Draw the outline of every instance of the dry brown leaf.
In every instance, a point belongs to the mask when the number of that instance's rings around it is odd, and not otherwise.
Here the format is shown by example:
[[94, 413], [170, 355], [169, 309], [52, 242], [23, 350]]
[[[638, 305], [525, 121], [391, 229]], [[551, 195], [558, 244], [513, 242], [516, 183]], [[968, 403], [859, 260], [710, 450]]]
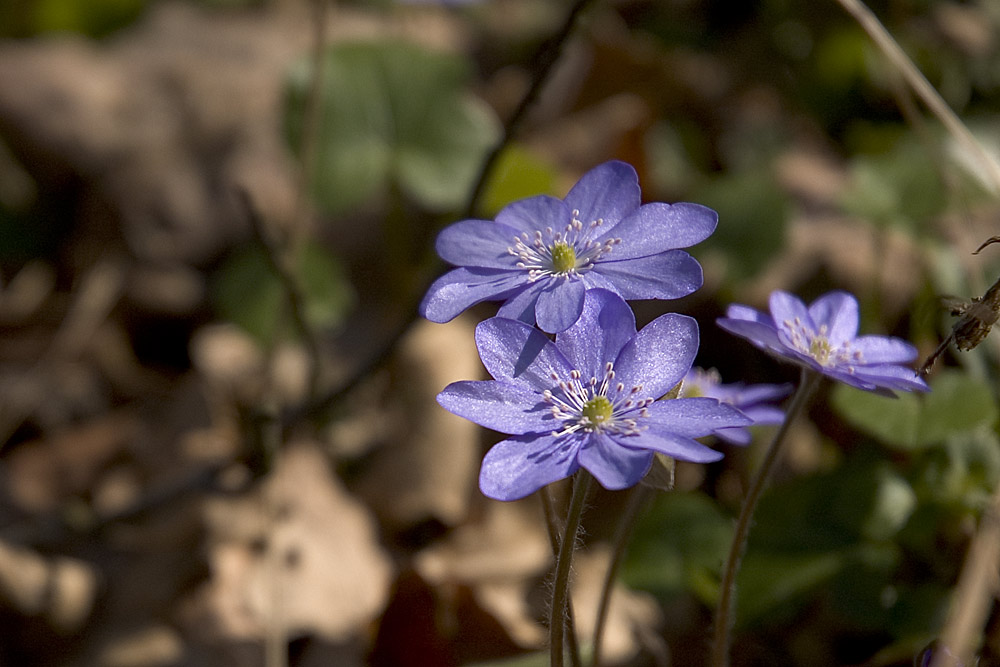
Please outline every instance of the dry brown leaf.
[[336, 642], [355, 635], [381, 612], [387, 598], [392, 565], [378, 543], [376, 529], [367, 511], [348, 495], [330, 471], [328, 461], [315, 444], [299, 443], [282, 451], [271, 474], [251, 493], [237, 499], [218, 499], [208, 502], [206, 517], [209, 529], [211, 578], [202, 594], [203, 605], [190, 619], [199, 626], [213, 627], [225, 639], [259, 640], [276, 629], [286, 636], [317, 635]]
[[454, 525], [465, 518], [478, 474], [480, 458], [480, 427], [454, 415], [437, 405], [435, 397], [449, 382], [479, 378], [483, 373], [475, 346], [471, 319], [461, 317], [447, 324], [418, 321], [402, 341], [392, 365], [390, 385], [383, 400], [383, 409], [371, 416], [385, 423], [371, 427], [372, 434], [384, 433], [386, 441], [381, 443], [370, 464], [361, 474], [355, 489], [391, 529], [401, 530], [428, 519], [435, 519], [446, 525]]

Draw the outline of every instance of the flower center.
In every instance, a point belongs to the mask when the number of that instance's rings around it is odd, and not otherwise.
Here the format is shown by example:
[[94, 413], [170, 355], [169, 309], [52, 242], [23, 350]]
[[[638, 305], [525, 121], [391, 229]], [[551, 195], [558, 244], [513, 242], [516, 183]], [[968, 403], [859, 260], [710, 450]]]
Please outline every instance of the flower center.
[[556, 383], [556, 389], [543, 391], [544, 401], [549, 404], [552, 416], [562, 422], [562, 428], [551, 433], [555, 436], [566, 435], [582, 431], [588, 433], [598, 432], [619, 435], [635, 435], [645, 428], [639, 422], [648, 415], [647, 407], [654, 402], [654, 398], [637, 398], [643, 389], [642, 385], [636, 385], [627, 390], [623, 383], [614, 381], [615, 375], [613, 364], [608, 362], [603, 378], [592, 377], [586, 382], [579, 370], [572, 370], [567, 380], [552, 372], [549, 377]]
[[840, 366], [845, 367], [847, 371], [853, 373], [856, 365], [864, 362], [861, 352], [853, 348], [850, 341], [845, 341], [838, 346], [833, 346], [828, 337], [828, 326], [824, 324], [820, 326], [818, 332], [806, 327], [799, 317], [792, 320], [783, 321], [791, 340], [792, 346], [797, 350], [813, 358], [823, 367]]
[[557, 242], [552, 245], [551, 250], [552, 264], [555, 273], [560, 274], [567, 273], [576, 268], [576, 253], [574, 248], [563, 242]]
[[516, 267], [527, 270], [532, 281], [545, 277], [575, 278], [592, 269], [599, 260], [621, 242], [621, 238], [609, 238], [598, 242], [592, 238], [605, 221], [599, 218], [585, 225], [579, 218], [580, 212], [574, 209], [571, 222], [561, 231], [555, 231], [550, 227], [535, 232], [533, 236], [525, 232], [514, 238], [514, 243], [506, 249], [509, 254], [517, 258]]
[[820, 364], [825, 366], [829, 361], [833, 350], [828, 340], [825, 336], [817, 335], [810, 341], [809, 348], [809, 354], [815, 358]]
[[586, 419], [592, 424], [598, 426], [608, 421], [613, 415], [613, 407], [611, 402], [606, 396], [598, 395], [585, 402], [581, 412], [582, 419]]

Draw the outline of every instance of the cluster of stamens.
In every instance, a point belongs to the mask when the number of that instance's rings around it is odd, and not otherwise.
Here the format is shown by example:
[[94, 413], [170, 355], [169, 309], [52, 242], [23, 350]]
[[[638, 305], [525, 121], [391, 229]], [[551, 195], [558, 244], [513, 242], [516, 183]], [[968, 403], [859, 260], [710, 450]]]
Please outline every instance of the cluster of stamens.
[[514, 238], [514, 244], [507, 249], [509, 254], [518, 258], [516, 267], [527, 270], [531, 281], [548, 276], [568, 278], [575, 277], [591, 269], [599, 258], [612, 250], [614, 246], [621, 243], [621, 238], [610, 238], [600, 242], [592, 239], [596, 230], [605, 223], [601, 217], [585, 225], [579, 218], [580, 210], [573, 210], [571, 222], [561, 231], [555, 231], [549, 226], [543, 231], [536, 231], [532, 237], [527, 231]]
[[581, 432], [599, 432], [620, 435], [636, 435], [644, 429], [638, 420], [648, 416], [648, 407], [655, 400], [651, 398], [638, 398], [643, 385], [636, 385], [627, 390], [623, 382], [616, 382], [613, 363], [607, 362], [603, 378], [592, 377], [585, 381], [579, 370], [571, 370], [569, 379], [562, 379], [554, 371], [549, 376], [558, 386], [558, 391], [544, 390], [543, 396], [554, 418], [562, 422], [562, 428], [551, 432], [554, 437]]
[[863, 363], [863, 357], [860, 350], [853, 349], [848, 340], [835, 347], [831, 344], [828, 337], [828, 328], [826, 324], [820, 325], [819, 330], [815, 331], [805, 326], [801, 319], [797, 317], [793, 320], [785, 320], [783, 323], [795, 349], [813, 358], [823, 367], [838, 366], [845, 367], [848, 372], [853, 373], [855, 365]]

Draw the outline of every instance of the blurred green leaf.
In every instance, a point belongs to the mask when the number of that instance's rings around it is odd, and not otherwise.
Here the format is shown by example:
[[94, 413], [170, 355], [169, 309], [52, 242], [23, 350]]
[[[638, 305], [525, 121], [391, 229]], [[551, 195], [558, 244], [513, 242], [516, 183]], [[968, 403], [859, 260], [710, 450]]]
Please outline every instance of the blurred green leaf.
[[883, 461], [872, 465], [865, 462], [860, 466], [855, 464], [845, 467], [837, 477], [839, 484], [834, 494], [829, 499], [831, 521], [871, 540], [887, 540], [892, 538], [906, 523], [916, 507], [916, 494], [907, 482]]
[[919, 495], [929, 501], [938, 502], [957, 502], [961, 507], [979, 509], [984, 507], [992, 490], [1000, 480], [1000, 440], [991, 428], [982, 427], [974, 431], [951, 436], [940, 446], [927, 451], [915, 468], [914, 484]]
[[[235, 252], [221, 267], [215, 281], [213, 294], [216, 308], [221, 317], [237, 324], [260, 341], [268, 345], [283, 333], [297, 333], [281, 329], [288, 326], [287, 295], [264, 250], [259, 244], [250, 244]], [[305, 317], [310, 324], [319, 328], [330, 328], [341, 322], [353, 300], [353, 294], [342, 268], [336, 258], [320, 245], [308, 242], [303, 246], [298, 265], [299, 280], [305, 302]]]
[[640, 520], [635, 530], [623, 567], [623, 578], [630, 586], [649, 591], [661, 597], [669, 597], [690, 589], [706, 602], [714, 602], [717, 592], [720, 565], [725, 559], [733, 533], [732, 521], [705, 495], [698, 493], [684, 493], [672, 492], [659, 495], [654, 505]]
[[33, 30], [38, 33], [57, 32], [73, 32], [96, 37], [106, 35], [134, 21], [145, 7], [147, 0], [37, 0], [32, 9], [34, 20]]
[[554, 165], [546, 162], [529, 151], [513, 143], [501, 153], [487, 181], [481, 201], [482, 214], [488, 217], [494, 215], [506, 205], [519, 199], [542, 194], [557, 196], [556, 187], [558, 173]]
[[895, 399], [877, 395], [838, 383], [831, 395], [831, 403], [836, 412], [850, 424], [885, 444], [903, 449], [911, 449], [916, 447], [921, 409], [920, 400], [917, 396], [907, 393], [901, 394]]
[[853, 562], [871, 569], [884, 570], [893, 566], [898, 558], [898, 549], [889, 541], [903, 528], [916, 506], [916, 496], [908, 483], [885, 462], [875, 459], [870, 453], [861, 453], [845, 465], [827, 473], [798, 479], [772, 489], [761, 500], [738, 581], [740, 622], [751, 624], [775, 612], [794, 613], [796, 600], [806, 598], [811, 591], [824, 586]]
[[855, 158], [851, 167], [851, 184], [843, 196], [842, 204], [846, 212], [880, 225], [901, 224], [917, 229], [940, 213], [948, 200], [938, 169], [932, 156], [924, 145], [911, 141], [900, 141], [889, 152], [879, 155], [863, 155]]
[[[310, 187], [316, 200], [327, 212], [342, 213], [387, 190], [391, 182], [428, 209], [457, 208], [467, 194], [487, 149], [498, 138], [498, 123], [489, 108], [465, 92], [463, 85], [468, 76], [467, 66], [460, 56], [432, 51], [416, 45], [393, 41], [341, 44], [327, 50], [322, 71], [322, 107], [315, 139], [316, 164]], [[304, 60], [291, 70], [285, 120], [288, 141], [294, 152], [300, 151], [306, 106], [312, 81], [312, 62]]]
[[758, 169], [720, 177], [692, 193], [691, 200], [713, 208], [719, 213], [719, 225], [709, 241], [710, 246], [724, 250], [729, 270], [727, 278], [732, 282], [752, 277], [772, 260], [783, 245], [788, 206], [787, 198], [777, 185], [770, 169]]
[[833, 407], [847, 422], [889, 446], [904, 450], [917, 450], [941, 443], [950, 436], [973, 431], [983, 425], [993, 424], [997, 420], [998, 412], [989, 385], [962, 372], [948, 369], [942, 372], [931, 381], [932, 392], [924, 395], [901, 394], [895, 399], [880, 396], [840, 384], [834, 390], [831, 400]]
[[744, 558], [742, 567], [737, 578], [737, 625], [741, 627], [751, 625], [765, 615], [778, 610], [784, 615], [794, 615], [797, 610], [796, 602], [809, 592], [831, 580], [847, 563], [845, 555], [839, 552], [819, 552], [781, 553], [749, 551]]

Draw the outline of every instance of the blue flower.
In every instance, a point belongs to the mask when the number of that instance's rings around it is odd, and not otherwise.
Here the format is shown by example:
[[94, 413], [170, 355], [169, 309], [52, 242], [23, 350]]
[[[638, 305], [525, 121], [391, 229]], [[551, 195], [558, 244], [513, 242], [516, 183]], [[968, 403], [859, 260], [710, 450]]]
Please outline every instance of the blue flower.
[[[753, 424], [770, 425], [782, 423], [785, 416], [783, 411], [771, 403], [788, 395], [793, 387], [789, 384], [760, 384], [746, 385], [742, 383], [722, 384], [720, 374], [716, 370], [707, 371], [694, 367], [684, 378], [680, 394], [681, 398], [703, 396], [716, 399], [725, 404], [731, 405], [752, 420]], [[714, 435], [731, 444], [742, 446], [749, 445], [752, 439], [750, 432], [745, 428], [722, 428], [715, 431]]]
[[437, 238], [436, 250], [443, 259], [457, 266], [435, 281], [421, 303], [420, 313], [430, 321], [447, 322], [475, 303], [492, 300], [504, 302], [497, 315], [536, 324], [549, 334], [564, 331], [580, 317], [587, 288], [605, 288], [627, 299], [675, 299], [691, 293], [703, 285], [702, 269], [696, 260], [680, 249], [704, 241], [715, 229], [718, 218], [713, 210], [691, 203], [641, 205], [640, 190], [635, 170], [625, 162], [609, 161], [587, 172], [562, 200], [548, 196], [537, 196], [518, 201], [502, 209], [493, 220], [464, 220], [445, 228]]
[[478, 324], [475, 338], [484, 365], [494, 380], [453, 382], [438, 395], [438, 402], [450, 411], [483, 426], [513, 436], [493, 446], [483, 460], [479, 485], [484, 495], [501, 500], [519, 499], [550, 483], [570, 476], [582, 465], [607, 489], [622, 489], [636, 484], [649, 469], [654, 451], [692, 462], [717, 461], [722, 455], [694, 440], [721, 428], [746, 426], [750, 419], [711, 398], [683, 398], [657, 401], [686, 375], [698, 349], [698, 327], [692, 318], [674, 313], [661, 316], [637, 333], [633, 312], [619, 296], [602, 288], [586, 292], [580, 318], [552, 341], [538, 329], [518, 320], [495, 317]]
[[799, 298], [782, 291], [775, 291], [769, 299], [770, 315], [746, 306], [736, 304], [729, 306], [726, 317], [716, 320], [721, 328], [747, 339], [756, 346], [780, 358], [813, 370], [857, 388], [891, 395], [893, 390], [908, 391], [929, 391], [929, 386], [907, 365], [917, 357], [917, 349], [899, 338], [874, 335], [858, 336], [859, 309], [856, 297], [841, 290], [825, 294], [807, 307]]

